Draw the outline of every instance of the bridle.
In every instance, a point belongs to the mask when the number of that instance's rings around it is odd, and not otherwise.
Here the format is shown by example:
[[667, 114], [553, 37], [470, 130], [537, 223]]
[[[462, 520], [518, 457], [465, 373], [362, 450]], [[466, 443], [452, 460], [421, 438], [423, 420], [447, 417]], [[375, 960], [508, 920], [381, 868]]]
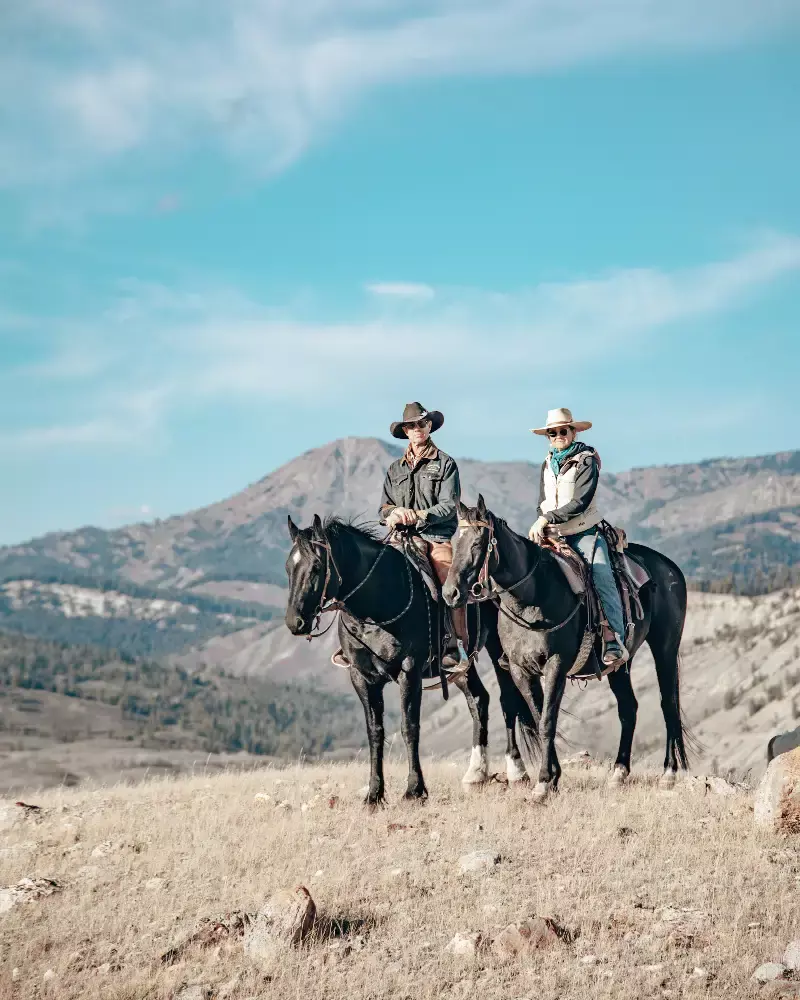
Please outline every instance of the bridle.
[[498, 543], [493, 515], [489, 514], [488, 519], [484, 521], [470, 521], [459, 519], [458, 528], [486, 528], [489, 532], [489, 536], [486, 553], [479, 569], [478, 575], [470, 590], [468, 603], [473, 603], [497, 599], [503, 594], [512, 592], [533, 576], [538, 568], [541, 558], [540, 552], [533, 566], [521, 579], [506, 588], [498, 588], [491, 577], [490, 566], [491, 556], [496, 554], [499, 562]]
[[531, 569], [519, 580], [505, 588], [497, 588], [491, 577], [490, 564], [492, 554], [496, 554], [499, 562], [498, 543], [493, 515], [488, 512], [487, 520], [471, 521], [459, 519], [458, 528], [485, 528], [489, 530], [489, 539], [486, 553], [479, 570], [477, 579], [470, 589], [470, 594], [466, 602], [470, 603], [491, 600], [495, 603], [500, 613], [513, 622], [529, 631], [534, 631], [541, 634], [548, 634], [559, 630], [566, 626], [577, 614], [583, 602], [579, 599], [566, 619], [554, 626], [542, 628], [536, 623], [527, 622], [519, 615], [504, 608], [500, 599], [502, 595], [511, 593], [534, 575], [541, 562], [541, 548], [537, 548], [537, 557]]
[[[356, 617], [346, 607], [346, 602], [360, 590], [369, 580], [375, 571], [388, 546], [384, 544], [370, 568], [361, 581], [342, 597], [336, 596], [329, 599], [327, 593], [331, 578], [331, 566], [335, 570], [338, 580], [338, 588], [343, 584], [343, 577], [335, 560], [329, 540], [312, 538], [309, 543], [325, 551], [327, 555], [325, 562], [325, 578], [319, 603], [312, 619], [312, 629], [305, 637], [308, 641], [325, 635], [335, 622], [335, 616], [324, 630], [319, 630], [322, 617], [325, 613], [345, 611], [352, 617]], [[387, 620], [371, 623], [379, 627], [393, 624], [405, 615], [413, 603], [414, 590], [410, 567], [405, 559], [408, 577], [409, 595], [407, 604], [399, 614]], [[298, 615], [298, 621], [303, 621]]]

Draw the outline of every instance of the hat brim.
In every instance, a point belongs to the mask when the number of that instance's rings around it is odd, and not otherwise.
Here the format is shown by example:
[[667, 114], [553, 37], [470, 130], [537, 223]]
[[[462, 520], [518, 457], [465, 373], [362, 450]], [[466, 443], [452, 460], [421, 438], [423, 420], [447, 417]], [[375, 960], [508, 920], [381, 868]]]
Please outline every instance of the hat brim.
[[[436, 431], [444, 424], [444, 415], [439, 411], [428, 411], [424, 419], [429, 419], [432, 425], [430, 434]], [[403, 439], [406, 437], [405, 433], [403, 429], [407, 423], [414, 423], [417, 421], [409, 421], [407, 422], [399, 421], [394, 422], [390, 426], [390, 432], [393, 437]]]
[[570, 426], [574, 428], [576, 432], [584, 431], [592, 427], [592, 422], [588, 421], [575, 421], [573, 420], [552, 424], [546, 427], [530, 429], [532, 433], [543, 436], [547, 435], [547, 432], [557, 427]]

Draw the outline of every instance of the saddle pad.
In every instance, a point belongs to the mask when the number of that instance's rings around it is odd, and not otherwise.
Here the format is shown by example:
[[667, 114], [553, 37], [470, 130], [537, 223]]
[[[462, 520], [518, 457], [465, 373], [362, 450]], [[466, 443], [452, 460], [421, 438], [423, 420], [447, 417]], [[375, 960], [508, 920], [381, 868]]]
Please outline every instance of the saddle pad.
[[637, 591], [652, 579], [646, 569], [640, 564], [634, 560], [625, 552], [624, 558], [626, 569], [628, 574], [632, 580], [636, 587]]

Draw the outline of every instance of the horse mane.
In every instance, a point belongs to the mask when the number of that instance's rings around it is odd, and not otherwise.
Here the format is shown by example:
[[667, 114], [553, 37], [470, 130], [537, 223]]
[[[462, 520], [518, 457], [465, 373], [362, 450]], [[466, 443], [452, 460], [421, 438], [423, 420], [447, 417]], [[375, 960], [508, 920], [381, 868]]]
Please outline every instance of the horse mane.
[[327, 515], [323, 525], [325, 535], [331, 540], [349, 537], [365, 537], [380, 543], [383, 539], [380, 533], [380, 525], [376, 522], [357, 522], [345, 519], [336, 515]]

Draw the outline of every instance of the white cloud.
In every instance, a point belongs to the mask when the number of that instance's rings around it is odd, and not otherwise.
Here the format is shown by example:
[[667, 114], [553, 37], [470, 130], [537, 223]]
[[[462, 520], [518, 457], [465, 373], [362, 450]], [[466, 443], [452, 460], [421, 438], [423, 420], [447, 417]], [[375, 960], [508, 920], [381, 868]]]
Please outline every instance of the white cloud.
[[790, 29], [800, 23], [800, 0], [670, 0], [494, 0], [490, 3], [462, 0], [311, 0], [300, 4], [282, 0], [178, 0], [168, 5], [151, 0], [81, 0], [67, 4], [52, 0], [35, 0], [5, 14], [0, 43], [0, 109], [6, 121], [0, 147], [0, 183], [26, 185], [90, 174], [110, 158], [137, 151], [159, 159], [199, 143], [220, 145], [261, 173], [283, 169], [323, 135], [366, 93], [383, 85], [421, 78], [484, 74], [538, 74], [599, 59], [736, 45]]
[[429, 285], [421, 283], [399, 282], [375, 282], [365, 285], [366, 290], [374, 296], [421, 301], [426, 301], [432, 299], [436, 291]]
[[[207, 281], [188, 291], [128, 281], [115, 304], [94, 320], [66, 324], [86, 338], [64, 356], [57, 342], [51, 362], [16, 374], [29, 400], [58, 380], [60, 358], [68, 360], [58, 389], [73, 420], [11, 432], [0, 439], [1, 448], [157, 446], [171, 418], [218, 405], [243, 407], [254, 416], [278, 401], [289, 403], [295, 411], [312, 411], [344, 401], [383, 399], [386, 393], [428, 377], [436, 384], [452, 379], [467, 400], [486, 391], [487, 379], [507, 385], [551, 378], [546, 360], [561, 356], [569, 358], [571, 373], [588, 372], [659, 334], [691, 328], [737, 308], [783, 276], [800, 273], [800, 236], [767, 233], [736, 257], [680, 271], [631, 269], [571, 282], [542, 284], [505, 295], [478, 289], [438, 289], [435, 298], [421, 300], [410, 315], [403, 297], [381, 299], [379, 315], [367, 313], [346, 322], [328, 323], [283, 316], [229, 288], [215, 288]], [[116, 347], [99, 372], [81, 364], [97, 341], [97, 329]]]

